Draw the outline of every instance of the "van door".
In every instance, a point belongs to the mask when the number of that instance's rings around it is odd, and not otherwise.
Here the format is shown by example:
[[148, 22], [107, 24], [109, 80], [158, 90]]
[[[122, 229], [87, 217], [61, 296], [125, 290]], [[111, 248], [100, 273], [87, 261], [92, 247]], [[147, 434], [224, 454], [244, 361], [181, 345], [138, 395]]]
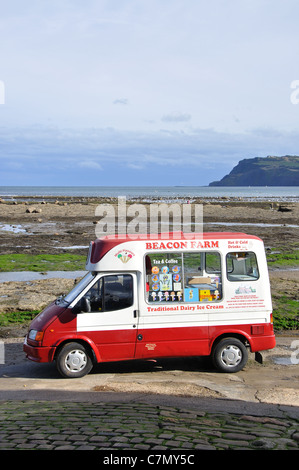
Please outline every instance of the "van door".
[[97, 277], [95, 282], [78, 302], [80, 313], [77, 314], [77, 327], [78, 337], [87, 336], [97, 347], [102, 361], [110, 361], [131, 359], [134, 358], [137, 332], [138, 311], [137, 296], [137, 283], [136, 274], [132, 273], [118, 273], [116, 274], [104, 274]]

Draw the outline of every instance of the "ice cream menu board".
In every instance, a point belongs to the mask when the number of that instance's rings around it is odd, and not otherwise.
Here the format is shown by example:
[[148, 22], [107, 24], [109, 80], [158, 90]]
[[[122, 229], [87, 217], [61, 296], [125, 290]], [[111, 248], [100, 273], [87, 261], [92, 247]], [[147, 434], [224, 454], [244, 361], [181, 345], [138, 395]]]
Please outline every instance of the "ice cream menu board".
[[146, 256], [146, 286], [147, 298], [150, 303], [155, 302], [215, 302], [222, 299], [222, 289], [221, 260], [219, 252], [203, 252], [163, 253], [154, 253]]
[[173, 257], [169, 259], [165, 258], [157, 259], [151, 259], [152, 264], [151, 271], [148, 277], [149, 283], [149, 301], [183, 301], [182, 289], [181, 266], [181, 259], [180, 255], [177, 259]]

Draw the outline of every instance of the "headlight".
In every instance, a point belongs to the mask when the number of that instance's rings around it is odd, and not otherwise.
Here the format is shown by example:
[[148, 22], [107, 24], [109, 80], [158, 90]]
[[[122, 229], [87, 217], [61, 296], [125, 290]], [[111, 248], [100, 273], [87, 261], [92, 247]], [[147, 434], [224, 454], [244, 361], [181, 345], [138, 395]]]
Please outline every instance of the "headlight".
[[33, 329], [29, 331], [29, 333], [28, 338], [35, 341], [42, 341], [44, 332], [42, 331], [40, 331]]

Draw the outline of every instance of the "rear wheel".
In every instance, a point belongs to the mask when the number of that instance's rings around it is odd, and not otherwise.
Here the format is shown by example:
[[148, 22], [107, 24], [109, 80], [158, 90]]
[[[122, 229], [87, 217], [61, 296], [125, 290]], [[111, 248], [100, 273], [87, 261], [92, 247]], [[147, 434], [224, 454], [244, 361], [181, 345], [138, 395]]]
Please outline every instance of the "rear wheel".
[[65, 344], [60, 351], [56, 359], [56, 367], [59, 372], [63, 377], [72, 378], [77, 378], [82, 377], [90, 372], [93, 366], [93, 364], [89, 354], [86, 348], [80, 343], [73, 342]]
[[212, 353], [213, 362], [217, 369], [223, 372], [228, 372], [233, 373], [239, 371], [244, 368], [247, 362], [248, 358], [248, 352], [246, 347], [241, 341], [236, 338], [224, 338], [216, 345]]

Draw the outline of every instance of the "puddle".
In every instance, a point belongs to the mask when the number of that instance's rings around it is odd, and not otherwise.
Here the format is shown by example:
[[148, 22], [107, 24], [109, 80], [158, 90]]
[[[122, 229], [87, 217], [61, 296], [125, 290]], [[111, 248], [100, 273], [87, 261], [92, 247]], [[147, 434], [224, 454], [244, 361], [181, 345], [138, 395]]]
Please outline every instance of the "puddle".
[[243, 222], [216, 222], [206, 222], [205, 225], [209, 225], [234, 226], [249, 226], [265, 227], [265, 228], [269, 227], [282, 228], [280, 227], [287, 228], [298, 228], [299, 226], [299, 225], [291, 224], [284, 224], [264, 223], [253, 223], [247, 222], [249, 223]]
[[79, 246], [81, 245], [75, 245], [73, 246], [59, 246], [59, 247], [57, 246], [53, 248], [58, 249], [69, 250], [84, 249], [88, 249], [89, 247], [88, 245], [84, 246], [86, 245]]
[[280, 365], [287, 365], [285, 366], [295, 365], [293, 361], [292, 363], [292, 357], [290, 356], [283, 356], [279, 357], [273, 357], [272, 359], [275, 364]]
[[55, 278], [72, 279], [83, 277], [86, 273], [86, 271], [52, 271], [41, 273], [43, 272], [22, 271], [24, 272], [0, 272], [0, 283], [5, 282], [18, 282], [35, 280]]
[[5, 231], [15, 233], [25, 233], [27, 232], [26, 229], [22, 228], [22, 225], [3, 224], [2, 224], [0, 224], [0, 229], [1, 231]]

